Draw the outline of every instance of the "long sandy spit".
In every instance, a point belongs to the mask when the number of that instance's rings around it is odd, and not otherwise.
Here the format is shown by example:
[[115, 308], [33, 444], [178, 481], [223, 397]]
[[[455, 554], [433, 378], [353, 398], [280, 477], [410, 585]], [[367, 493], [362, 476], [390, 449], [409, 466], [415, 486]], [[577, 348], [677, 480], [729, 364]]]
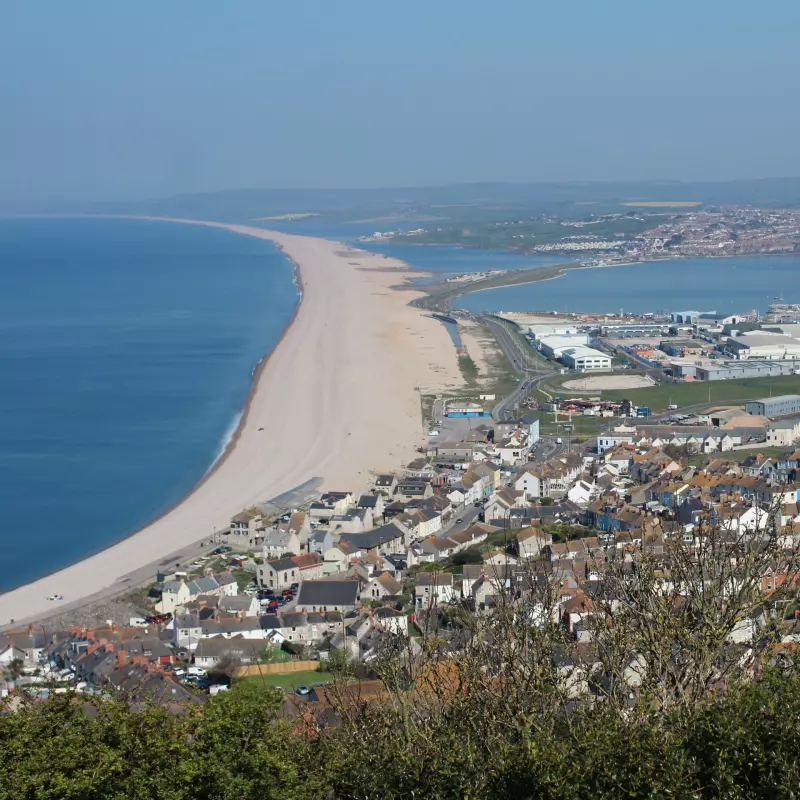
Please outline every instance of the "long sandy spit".
[[[207, 225], [275, 242], [296, 264], [303, 296], [292, 324], [258, 374], [235, 442], [213, 472], [174, 509], [145, 528], [104, 551], [32, 583], [0, 595], [0, 626], [43, 618], [85, 599], [119, 594], [132, 574], [228, 526], [232, 515], [291, 490], [313, 478], [320, 478], [325, 489], [364, 490], [373, 471], [395, 469], [413, 459], [416, 446], [423, 442], [418, 388], [433, 390], [461, 385], [456, 354], [443, 325], [407, 304], [415, 293], [395, 290], [409, 268], [401, 262], [322, 239], [287, 234], [249, 226], [173, 219], [162, 221]], [[63, 595], [63, 601], [47, 600], [51, 595]], [[36, 546], [32, 542], [31, 557], [36, 558]]]

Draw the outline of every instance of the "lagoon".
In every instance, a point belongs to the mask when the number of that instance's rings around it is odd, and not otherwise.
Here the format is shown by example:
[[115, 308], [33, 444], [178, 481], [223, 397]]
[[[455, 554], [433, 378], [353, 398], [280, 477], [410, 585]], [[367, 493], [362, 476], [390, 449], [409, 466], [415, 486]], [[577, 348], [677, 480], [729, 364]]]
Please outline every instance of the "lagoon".
[[615, 267], [570, 270], [556, 279], [471, 293], [457, 298], [453, 305], [470, 311], [515, 312], [537, 311], [584, 312], [603, 314], [665, 312], [693, 309], [707, 311], [742, 313], [755, 309], [762, 313], [780, 296], [787, 302], [800, 302], [800, 254], [780, 256], [748, 256], [724, 258], [696, 258], [649, 262]]

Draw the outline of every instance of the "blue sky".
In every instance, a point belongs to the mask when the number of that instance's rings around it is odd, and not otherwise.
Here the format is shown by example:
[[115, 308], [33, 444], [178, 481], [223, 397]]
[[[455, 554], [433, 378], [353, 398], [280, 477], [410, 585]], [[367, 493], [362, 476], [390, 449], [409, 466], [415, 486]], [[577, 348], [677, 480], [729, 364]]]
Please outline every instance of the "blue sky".
[[623, 180], [652, 179], [715, 180], [800, 175], [800, 4], [795, 0], [635, 0], [518, 0], [337, 0], [181, 0], [116, 3], [107, 0], [0, 2], [0, 200], [124, 199], [242, 187], [368, 187], [486, 181]]

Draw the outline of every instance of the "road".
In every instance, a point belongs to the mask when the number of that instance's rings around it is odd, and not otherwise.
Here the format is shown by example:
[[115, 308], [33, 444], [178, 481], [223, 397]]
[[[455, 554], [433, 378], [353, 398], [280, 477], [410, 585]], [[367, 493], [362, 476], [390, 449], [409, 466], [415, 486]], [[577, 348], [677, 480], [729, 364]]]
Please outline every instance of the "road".
[[520, 402], [538, 384], [554, 374], [551, 370], [543, 369], [538, 357], [512, 333], [507, 326], [490, 316], [483, 316], [478, 320], [490, 329], [507, 359], [518, 373], [522, 376], [519, 385], [496, 405], [493, 411], [493, 416], [498, 422], [512, 417], [512, 411]]
[[[454, 520], [452, 524], [441, 529], [440, 535], [447, 535], [460, 532], [471, 526], [475, 521], [481, 512], [482, 508], [470, 505], [464, 507], [459, 511], [454, 514]], [[456, 521], [461, 519], [461, 522]]]

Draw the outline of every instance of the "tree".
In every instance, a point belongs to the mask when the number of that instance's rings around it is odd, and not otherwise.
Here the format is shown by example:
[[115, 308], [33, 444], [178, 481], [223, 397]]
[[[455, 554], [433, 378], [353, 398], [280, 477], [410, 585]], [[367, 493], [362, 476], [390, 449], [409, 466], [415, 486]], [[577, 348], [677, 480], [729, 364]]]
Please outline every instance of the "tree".
[[451, 564], [454, 566], [462, 566], [466, 564], [477, 564], [482, 563], [482, 554], [477, 547], [471, 547], [455, 554], [451, 559]]

